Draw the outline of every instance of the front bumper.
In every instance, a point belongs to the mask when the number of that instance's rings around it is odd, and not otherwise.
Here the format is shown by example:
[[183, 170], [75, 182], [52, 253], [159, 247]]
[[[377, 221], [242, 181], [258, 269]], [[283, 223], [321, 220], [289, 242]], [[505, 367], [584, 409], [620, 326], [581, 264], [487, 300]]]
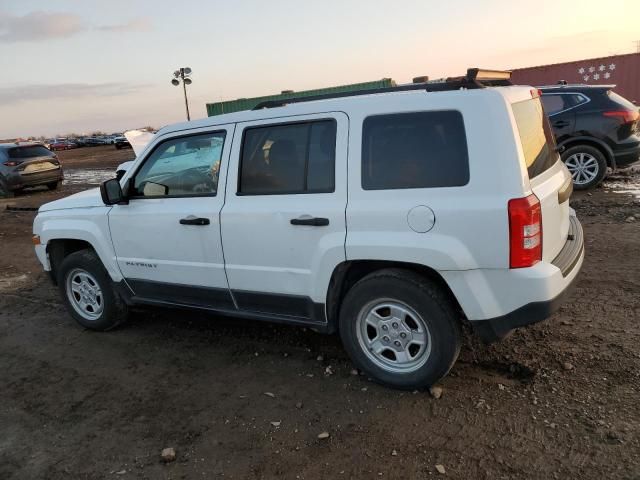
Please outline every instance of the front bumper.
[[562, 276], [566, 281], [562, 287], [561, 291], [551, 298], [546, 300], [530, 302], [504, 315], [492, 318], [471, 322], [476, 332], [482, 340], [488, 343], [502, 339], [515, 329], [521, 327], [543, 321], [555, 313], [566, 299], [576, 279], [584, 258], [584, 239], [582, 227], [576, 217], [572, 216], [567, 240], [563, 248], [550, 264], [559, 269]]

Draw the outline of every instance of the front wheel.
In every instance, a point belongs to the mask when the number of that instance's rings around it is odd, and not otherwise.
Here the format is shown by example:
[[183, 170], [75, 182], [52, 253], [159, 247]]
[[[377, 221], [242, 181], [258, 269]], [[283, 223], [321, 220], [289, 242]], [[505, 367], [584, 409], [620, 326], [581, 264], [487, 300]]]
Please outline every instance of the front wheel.
[[372, 378], [386, 385], [403, 389], [412, 389], [429, 387], [445, 376], [454, 364], [460, 349], [460, 335], [459, 322], [453, 306], [437, 285], [412, 272], [398, 269], [388, 269], [370, 274], [355, 284], [346, 295], [340, 313], [340, 334], [345, 348], [355, 364]]
[[599, 150], [594, 147], [586, 145], [579, 145], [569, 148], [562, 153], [562, 159], [572, 176], [574, 187], [577, 190], [583, 190], [595, 187], [602, 182], [606, 174], [607, 169], [607, 165], [605, 157]]
[[79, 324], [88, 329], [104, 331], [114, 328], [127, 319], [127, 307], [113, 286], [111, 279], [96, 254], [91, 250], [81, 250], [68, 255], [61, 264], [58, 273], [58, 283], [63, 301], [69, 312]]
[[57, 190], [61, 183], [60, 181], [55, 181], [57, 182], [51, 182], [46, 185], [49, 190]]

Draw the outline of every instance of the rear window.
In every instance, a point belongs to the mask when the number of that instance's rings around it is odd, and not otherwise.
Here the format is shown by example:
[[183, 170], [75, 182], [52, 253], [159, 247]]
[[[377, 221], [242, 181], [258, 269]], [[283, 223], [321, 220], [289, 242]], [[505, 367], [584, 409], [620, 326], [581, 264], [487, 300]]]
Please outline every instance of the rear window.
[[619, 105], [631, 110], [636, 110], [639, 108], [627, 99], [612, 91], [608, 91], [607, 94], [610, 99], [611, 100]]
[[44, 156], [53, 157], [55, 154], [45, 147], [40, 145], [31, 146], [17, 147], [9, 149], [9, 158], [19, 158], [23, 159], [25, 158], [40, 157]]
[[516, 122], [519, 135], [523, 150], [529, 177], [531, 179], [542, 173], [554, 165], [558, 158], [554, 136], [551, 131], [548, 119], [543, 111], [542, 105], [539, 99], [531, 99], [512, 104], [512, 108]]
[[461, 113], [456, 111], [431, 111], [373, 116], [366, 118], [363, 125], [362, 168], [362, 188], [368, 190], [419, 188], [450, 187], [467, 185], [469, 178], [469, 163], [465, 129]]

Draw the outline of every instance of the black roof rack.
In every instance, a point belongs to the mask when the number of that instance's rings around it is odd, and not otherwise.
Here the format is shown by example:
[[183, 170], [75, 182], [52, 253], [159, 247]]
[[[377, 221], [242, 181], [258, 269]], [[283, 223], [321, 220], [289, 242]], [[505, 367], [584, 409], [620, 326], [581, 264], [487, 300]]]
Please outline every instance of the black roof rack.
[[447, 91], [463, 89], [476, 89], [488, 87], [503, 86], [512, 85], [510, 71], [487, 70], [476, 68], [468, 68], [466, 76], [454, 77], [450, 77], [440, 80], [436, 80], [375, 89], [370, 89], [347, 92], [341, 92], [302, 97], [297, 97], [279, 100], [272, 100], [261, 102], [252, 109], [254, 110], [279, 107], [292, 103], [298, 103], [355, 96], [359, 96], [395, 92], [421, 90], [429, 92]]

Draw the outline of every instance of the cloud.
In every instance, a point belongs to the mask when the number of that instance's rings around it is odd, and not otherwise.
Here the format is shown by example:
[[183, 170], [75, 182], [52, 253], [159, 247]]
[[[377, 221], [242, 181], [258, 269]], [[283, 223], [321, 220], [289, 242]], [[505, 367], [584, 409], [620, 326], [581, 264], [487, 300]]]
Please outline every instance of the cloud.
[[98, 84], [76, 83], [63, 83], [65, 84], [39, 85], [24, 85], [0, 88], [0, 105], [7, 105], [36, 100], [44, 100], [75, 99], [83, 97], [113, 97], [127, 95], [133, 93], [149, 88], [150, 85], [121, 83], [104, 83]]
[[129, 21], [123, 24], [105, 25], [96, 27], [96, 30], [107, 32], [143, 32], [152, 30], [152, 25], [150, 19], [146, 18], [138, 18]]
[[0, 43], [8, 43], [26, 41], [34, 41], [52, 39], [66, 38], [76, 34], [86, 29], [83, 25], [81, 18], [77, 15], [72, 13], [55, 13], [40, 11], [35, 11], [22, 16], [14, 16], [0, 12]]
[[[81, 17], [73, 13], [59, 13], [40, 11], [35, 11], [22, 16], [14, 16], [0, 11], [0, 43], [31, 42], [55, 39], [62, 39], [90, 30]], [[122, 24], [104, 25], [93, 27], [95, 31], [111, 33], [136, 32], [145, 32], [153, 29], [149, 18], [136, 18]]]

